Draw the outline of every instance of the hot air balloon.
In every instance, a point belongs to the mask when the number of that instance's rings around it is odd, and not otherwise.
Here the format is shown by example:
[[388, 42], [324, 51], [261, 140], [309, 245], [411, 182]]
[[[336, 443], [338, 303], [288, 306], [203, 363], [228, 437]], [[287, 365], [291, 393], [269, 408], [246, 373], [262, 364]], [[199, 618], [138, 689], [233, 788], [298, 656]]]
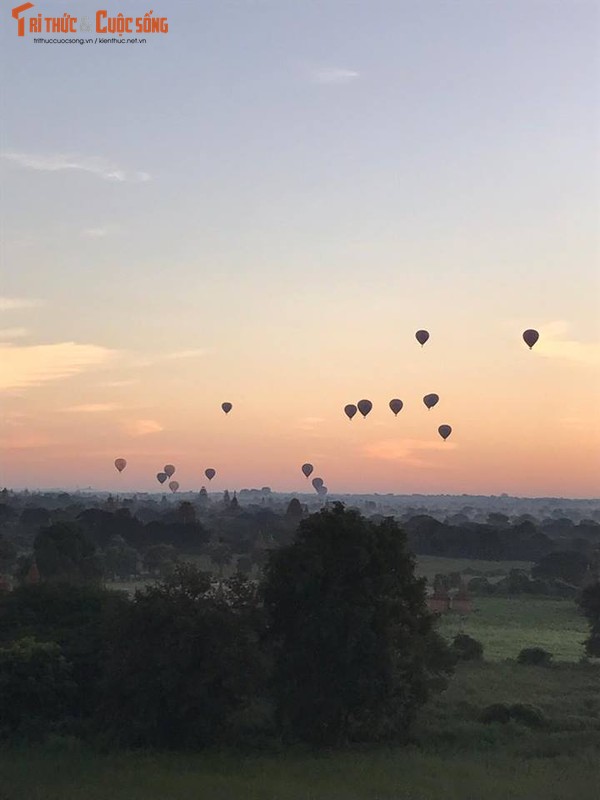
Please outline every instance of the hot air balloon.
[[232, 404], [229, 402], [226, 402], [222, 403], [221, 407], [225, 414], [228, 414], [232, 409]]
[[172, 481], [168, 484], [170, 489], [174, 494], [178, 490], [180, 485], [179, 485], [178, 481]]
[[174, 465], [168, 464], [164, 466], [163, 470], [170, 479], [176, 470]]
[[126, 460], [122, 458], [117, 458], [114, 463], [114, 464], [116, 468], [119, 472], [120, 473], [124, 470], [127, 464]]
[[372, 402], [368, 400], [364, 399], [357, 402], [357, 407], [364, 419], [368, 415], [372, 408]]
[[437, 404], [439, 400], [439, 396], [434, 393], [427, 395], [423, 397], [423, 401], [426, 407], [430, 409]]
[[523, 339], [530, 349], [535, 345], [539, 338], [539, 333], [534, 329], [529, 329], [524, 331], [522, 335]]
[[303, 473], [307, 479], [313, 471], [313, 465], [309, 463], [306, 463], [302, 465], [301, 469]]
[[316, 491], [318, 491], [320, 487], [322, 487], [324, 483], [323, 479], [319, 477], [315, 477], [311, 482]]
[[216, 475], [216, 471], [212, 468], [207, 468], [205, 471], [205, 475], [208, 479], [210, 481]]
[[344, 407], [344, 411], [347, 416], [351, 420], [353, 417], [357, 412], [357, 407], [353, 404], [349, 404]]
[[415, 337], [422, 347], [428, 340], [430, 335], [428, 331], [424, 330], [418, 330], [415, 335]]
[[448, 438], [452, 431], [452, 429], [450, 425], [445, 424], [439, 426], [438, 431], [441, 437], [445, 440]]
[[396, 416], [403, 407], [403, 402], [399, 399], [392, 399], [389, 403], [390, 408], [394, 414]]
[[165, 472], [161, 472], [157, 473], [156, 477], [159, 483], [162, 484], [167, 480], [168, 476]]
[[328, 491], [328, 488], [324, 485], [319, 487], [318, 492], [319, 496], [323, 496], [327, 495]]

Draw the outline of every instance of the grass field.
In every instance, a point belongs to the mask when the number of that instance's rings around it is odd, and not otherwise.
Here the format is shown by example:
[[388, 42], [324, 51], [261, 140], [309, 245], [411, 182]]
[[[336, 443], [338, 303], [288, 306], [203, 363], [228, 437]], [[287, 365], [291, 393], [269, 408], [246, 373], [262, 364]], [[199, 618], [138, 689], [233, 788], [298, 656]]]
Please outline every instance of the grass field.
[[584, 753], [578, 756], [553, 759], [525, 759], [504, 754], [482, 754], [478, 757], [433, 755], [410, 750], [336, 755], [327, 757], [243, 758], [194, 755], [138, 755], [96, 756], [86, 753], [72, 754], [58, 763], [56, 754], [37, 752], [12, 757], [2, 765], [1, 800], [142, 800], [508, 800], [598, 800], [597, 753]]
[[523, 595], [515, 598], [493, 597], [473, 597], [473, 612], [464, 618], [452, 613], [441, 616], [439, 626], [440, 633], [450, 638], [460, 632], [471, 635], [484, 645], [484, 658], [491, 660], [514, 659], [522, 648], [537, 646], [552, 652], [556, 661], [578, 661], [583, 654], [583, 641], [588, 634], [588, 626], [584, 617], [578, 613], [574, 601], [568, 599], [540, 598]]
[[[184, 800], [395, 800], [598, 800], [600, 744], [600, 668], [569, 664], [547, 669], [495, 663], [460, 666], [447, 691], [435, 698], [424, 710], [418, 732], [422, 745], [408, 748], [383, 748], [315, 756], [299, 753], [254, 757], [229, 754], [173, 754], [129, 753], [98, 755], [64, 742], [30, 751], [0, 751], [0, 800]], [[477, 721], [479, 710], [492, 702], [521, 702], [535, 703], [547, 717], [546, 729], [533, 731], [520, 725], [485, 725]]]

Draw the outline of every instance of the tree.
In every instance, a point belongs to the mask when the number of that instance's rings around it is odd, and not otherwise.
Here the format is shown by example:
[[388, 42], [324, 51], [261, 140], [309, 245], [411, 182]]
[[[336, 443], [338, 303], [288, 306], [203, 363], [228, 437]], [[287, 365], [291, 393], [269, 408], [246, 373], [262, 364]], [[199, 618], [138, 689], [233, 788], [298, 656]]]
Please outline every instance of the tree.
[[17, 549], [13, 542], [6, 539], [0, 533], [0, 572], [10, 567], [16, 561], [17, 555]]
[[584, 642], [587, 654], [594, 657], [600, 657], [600, 582], [596, 582], [584, 588], [579, 599], [579, 607], [590, 622], [590, 635]]
[[41, 529], [34, 542], [35, 559], [43, 580], [55, 580], [75, 583], [100, 580], [102, 573], [98, 560], [95, 556], [96, 546], [88, 540], [77, 526], [64, 523], [57, 523]]
[[9, 738], [19, 735], [29, 739], [42, 737], [57, 723], [62, 719], [74, 692], [75, 686], [71, 679], [71, 669], [56, 643], [41, 643], [32, 638], [23, 638], [5, 647], [0, 647], [0, 738]]
[[419, 706], [425, 702], [434, 684], [451, 670], [452, 658], [447, 647], [433, 630], [434, 618], [426, 608], [425, 580], [414, 577], [414, 558], [407, 552], [405, 536], [391, 517], [376, 525], [338, 502], [302, 521], [293, 544], [272, 552], [267, 565], [263, 590], [267, 622], [267, 640], [272, 648], [274, 661], [273, 685], [279, 723], [285, 736], [318, 744], [338, 745], [348, 741], [372, 741], [406, 737]]
[[219, 577], [222, 578], [224, 567], [232, 561], [233, 555], [231, 547], [222, 541], [211, 545], [209, 550], [210, 560], [217, 566]]
[[48, 525], [50, 521], [50, 512], [45, 508], [32, 507], [30, 506], [23, 509], [20, 516], [20, 520], [23, 525], [31, 527], [38, 528], [41, 526]]
[[112, 576], [116, 576], [122, 578], [137, 574], [138, 554], [137, 550], [127, 545], [126, 541], [121, 537], [113, 537], [104, 554], [104, 562], [105, 572]]
[[144, 559], [144, 565], [149, 571], [164, 576], [168, 574], [173, 568], [178, 559], [178, 555], [176, 550], [172, 545], [164, 544], [159, 544], [149, 548], [145, 554]]
[[584, 578], [588, 569], [589, 563], [588, 557], [576, 551], [558, 551], [543, 557], [531, 570], [532, 577], [537, 578], [551, 578], [560, 579], [574, 585], [580, 585]]
[[256, 599], [256, 589], [240, 576], [225, 582], [222, 591], [215, 590], [209, 576], [190, 564], [176, 566], [172, 574], [159, 584], [136, 593], [134, 600], [113, 619], [107, 642], [105, 692], [99, 716], [101, 726], [111, 739], [124, 745], [172, 748], [203, 747], [238, 739], [244, 731], [245, 721], [261, 689], [267, 671], [259, 649], [259, 611]]

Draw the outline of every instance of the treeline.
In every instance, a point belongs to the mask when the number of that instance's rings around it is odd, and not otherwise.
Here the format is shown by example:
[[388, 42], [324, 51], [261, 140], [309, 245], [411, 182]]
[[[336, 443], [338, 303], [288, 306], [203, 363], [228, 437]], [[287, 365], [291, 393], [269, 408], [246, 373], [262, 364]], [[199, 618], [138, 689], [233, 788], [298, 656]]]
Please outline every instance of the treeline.
[[600, 525], [591, 519], [575, 525], [568, 519], [552, 519], [538, 524], [528, 519], [513, 524], [502, 514], [489, 514], [490, 520], [487, 524], [459, 520], [453, 523], [442, 522], [428, 515], [421, 515], [403, 520], [403, 527], [407, 533], [409, 546], [416, 554], [498, 561], [512, 560], [521, 561], [538, 561], [555, 551], [576, 551], [589, 559], [600, 545]]
[[[85, 508], [80, 502], [58, 503], [59, 494], [51, 508], [23, 505], [23, 498], [6, 497], [0, 504], [0, 573], [17, 569], [21, 575], [28, 567], [26, 556], [31, 552], [40, 529], [56, 525], [67, 525], [80, 531], [96, 549], [99, 570], [109, 578], [148, 572], [162, 574], [163, 566], [181, 554], [209, 556], [217, 571], [234, 562], [248, 575], [264, 563], [268, 549], [289, 543], [299, 520], [308, 515], [308, 510], [294, 498], [283, 508], [268, 504], [241, 506], [226, 493], [223, 499], [215, 503], [202, 491], [193, 502], [185, 501], [181, 503], [125, 500], [121, 505], [111, 497], [100, 506]], [[402, 517], [400, 521], [407, 534], [409, 547], [415, 554], [490, 560], [517, 560], [537, 562], [555, 552], [574, 551], [590, 561], [600, 544], [600, 524], [591, 519], [576, 523], [565, 517], [550, 517], [538, 522], [524, 514], [514, 520], [501, 513], [490, 513], [486, 523], [473, 522], [463, 514], [455, 514], [442, 521], [425, 514]], [[372, 521], [382, 521], [384, 516], [371, 514]]]
[[82, 568], [84, 579], [121, 579], [143, 574], [164, 575], [181, 556], [205, 555], [216, 572], [222, 573], [224, 567], [235, 561], [238, 569], [248, 575], [265, 564], [268, 549], [291, 542], [299, 520], [306, 514], [298, 501], [292, 501], [282, 515], [263, 507], [240, 508], [235, 498], [226, 497], [225, 501], [208, 507], [206, 503], [154, 504], [137, 508], [134, 514], [129, 506], [109, 508], [60, 508], [52, 511], [37, 507], [24, 509], [18, 514], [11, 508], [0, 510], [0, 572], [13, 573], [19, 581], [24, 579], [34, 562], [45, 579], [64, 573], [73, 579], [75, 561]]
[[445, 686], [455, 658], [434, 629], [434, 617], [427, 611], [424, 581], [417, 579], [404, 534], [391, 518], [376, 524], [337, 504], [302, 521], [291, 542], [270, 552], [261, 584], [239, 575], [220, 581], [189, 564], [175, 566], [167, 577], [130, 597], [87, 581], [82, 569], [90, 555], [83, 543], [78, 567], [0, 595], [0, 738], [11, 741], [39, 739], [52, 732], [80, 737], [105, 746], [180, 748], [304, 741], [315, 746], [378, 741], [406, 741], [419, 711], [431, 693]]

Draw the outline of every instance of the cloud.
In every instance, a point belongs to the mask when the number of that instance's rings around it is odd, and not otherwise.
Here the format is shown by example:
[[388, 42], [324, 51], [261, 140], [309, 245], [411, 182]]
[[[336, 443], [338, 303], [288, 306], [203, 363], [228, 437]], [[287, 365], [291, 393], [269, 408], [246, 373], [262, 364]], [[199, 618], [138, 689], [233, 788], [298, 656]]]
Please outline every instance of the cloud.
[[307, 431], [312, 431], [316, 429], [321, 423], [325, 422], [325, 419], [317, 417], [306, 417], [298, 420], [297, 426], [300, 430]]
[[570, 327], [568, 321], [560, 320], [548, 323], [538, 328], [540, 337], [533, 349], [535, 353], [539, 353], [542, 357], [560, 359], [593, 366], [600, 365], [600, 342], [583, 342], [566, 338]]
[[88, 228], [81, 231], [81, 236], [84, 238], [90, 238], [92, 239], [105, 237], [108, 233], [108, 228]]
[[119, 182], [145, 182], [151, 179], [149, 173], [141, 171], [133, 172], [127, 172], [105, 158], [97, 156], [83, 156], [67, 154], [32, 154], [13, 152], [4, 152], [1, 157], [26, 168], [41, 171], [54, 172], [64, 170], [84, 171], [104, 179]]
[[457, 448], [454, 443], [440, 440], [439, 442], [407, 439], [408, 440], [383, 440], [371, 443], [365, 447], [363, 452], [366, 457], [379, 460], [396, 461], [413, 466], [429, 466], [428, 462], [419, 457], [419, 453], [435, 451], [451, 450]]
[[14, 328], [0, 329], [0, 342], [9, 342], [16, 338], [21, 338], [27, 336], [29, 332], [26, 328]]
[[6, 311], [19, 310], [33, 308], [43, 305], [43, 301], [36, 299], [18, 298], [0, 297], [0, 311]]
[[4, 451], [14, 450], [33, 449], [52, 446], [57, 442], [46, 435], [30, 431], [20, 432], [16, 432], [0, 438], [0, 448]]
[[116, 410], [120, 407], [116, 404], [112, 403], [94, 403], [90, 404], [83, 404], [62, 409], [66, 412], [85, 413], [98, 413]]
[[125, 380], [120, 380], [108, 381], [101, 384], [102, 387], [116, 388], [129, 386], [138, 384], [140, 381], [133, 379], [129, 379]]
[[207, 348], [199, 348], [195, 349], [189, 349], [154, 355], [139, 359], [140, 360], [135, 361], [135, 367], [141, 367], [150, 366], [160, 362], [200, 357], [202, 357], [211, 351]]
[[206, 349], [200, 348], [195, 349], [189, 349], [185, 350], [177, 351], [163, 355], [162, 358], [165, 360], [174, 360], [198, 357], [206, 355], [209, 351]]
[[124, 431], [131, 436], [139, 437], [161, 432], [165, 429], [161, 424], [154, 420], [144, 419], [140, 419], [127, 423], [124, 427]]
[[358, 78], [360, 74], [356, 71], [347, 69], [337, 68], [323, 68], [321, 69], [313, 70], [311, 74], [312, 80], [317, 83], [334, 85], [337, 84], [346, 84]]
[[2, 420], [5, 425], [11, 427], [21, 427], [25, 426], [28, 422], [30, 418], [23, 412], [15, 411], [4, 414]]
[[103, 364], [114, 355], [114, 351], [96, 345], [82, 345], [71, 342], [53, 344], [18, 347], [8, 344], [0, 344], [0, 361], [3, 367], [0, 376], [0, 387], [2, 391], [41, 385], [45, 382], [67, 378], [89, 368]]

